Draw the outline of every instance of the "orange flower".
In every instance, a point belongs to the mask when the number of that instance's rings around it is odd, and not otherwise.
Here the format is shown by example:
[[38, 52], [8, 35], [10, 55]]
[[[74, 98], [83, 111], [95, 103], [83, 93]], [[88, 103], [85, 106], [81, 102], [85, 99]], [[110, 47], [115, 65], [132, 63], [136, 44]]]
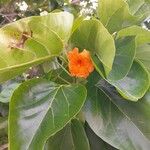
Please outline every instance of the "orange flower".
[[85, 78], [86, 78], [90, 75], [88, 74], [91, 73], [94, 69], [94, 68], [93, 64], [91, 60], [90, 53], [86, 50], [84, 49], [80, 54], [78, 48], [75, 48], [71, 51], [69, 51], [67, 56], [69, 61], [68, 67], [69, 65], [69, 70], [72, 76], [80, 77]]

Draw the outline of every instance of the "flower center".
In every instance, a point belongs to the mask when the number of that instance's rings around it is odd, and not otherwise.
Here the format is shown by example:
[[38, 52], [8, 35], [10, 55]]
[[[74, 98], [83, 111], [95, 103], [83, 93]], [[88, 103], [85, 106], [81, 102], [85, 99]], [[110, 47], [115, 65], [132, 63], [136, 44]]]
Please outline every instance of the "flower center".
[[77, 60], [78, 65], [81, 65], [82, 64], [82, 60], [80, 59]]

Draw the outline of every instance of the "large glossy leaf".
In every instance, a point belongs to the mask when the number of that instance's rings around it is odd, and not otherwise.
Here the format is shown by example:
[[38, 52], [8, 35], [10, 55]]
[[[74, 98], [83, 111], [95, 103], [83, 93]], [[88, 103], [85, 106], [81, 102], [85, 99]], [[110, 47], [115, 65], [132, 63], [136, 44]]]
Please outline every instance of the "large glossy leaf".
[[84, 103], [86, 96], [86, 89], [81, 85], [76, 84], [72, 85], [59, 85], [55, 83], [40, 79], [34, 79], [23, 83], [14, 93], [11, 100], [10, 105], [9, 126], [9, 130], [10, 150], [27, 150], [31, 149], [32, 150], [37, 149], [42, 150], [45, 143], [48, 138], [53, 135], [64, 127], [80, 110]]
[[106, 76], [103, 64], [102, 63], [96, 55], [92, 55], [92, 60], [95, 68], [98, 73], [104, 78], [106, 78]]
[[117, 149], [111, 146], [107, 143], [105, 142], [99, 137], [93, 132], [95, 131], [92, 131], [92, 130], [86, 122], [85, 130], [87, 135], [87, 136], [89, 140], [90, 146], [90, 150], [117, 150]]
[[112, 85], [116, 87], [116, 88], [119, 92], [124, 98], [129, 100], [136, 101], [144, 96], [150, 85], [149, 73], [145, 69], [141, 63], [134, 61], [130, 70], [128, 74], [123, 79], [116, 81], [109, 81]]
[[128, 38], [116, 40], [116, 53], [115, 58], [112, 69], [109, 75], [108, 76], [108, 80], [113, 80], [111, 81], [119, 80], [126, 76], [128, 73], [132, 65], [135, 55], [135, 38], [131, 37], [128, 37]]
[[[111, 98], [106, 95], [103, 91], [97, 88], [93, 82], [96, 77], [95, 74], [89, 81], [88, 85], [87, 86], [88, 90], [88, 94], [86, 103], [85, 108], [85, 112], [86, 120], [91, 128], [98, 136], [111, 145], [117, 148], [117, 149], [126, 150], [130, 149], [135, 150], [149, 150], [150, 144], [149, 136], [150, 130], [149, 122], [150, 118], [149, 111], [149, 100], [148, 96], [144, 101], [144, 99], [136, 103], [126, 101], [122, 99], [117, 100], [117, 101], [120, 105], [116, 105], [115, 101], [116, 101], [115, 97], [111, 95]], [[108, 87], [104, 84], [101, 86], [106, 86], [106, 88]], [[114, 89], [109, 89], [110, 92]], [[126, 112], [123, 110], [125, 108]]]
[[65, 41], [67, 41], [68, 37], [70, 34], [72, 26], [73, 21], [73, 17], [71, 14], [67, 13], [59, 12], [61, 13], [52, 13], [46, 16], [36, 17], [31, 17], [23, 19], [5, 26], [4, 27], [0, 29], [0, 44], [1, 42], [0, 49], [0, 82], [7, 80], [21, 73], [31, 66], [34, 65], [41, 63], [48, 60], [52, 57], [59, 55], [63, 49]]
[[77, 47], [81, 50], [85, 49], [90, 51], [92, 55], [97, 55], [98, 58], [103, 64], [107, 75], [110, 71], [111, 70], [115, 54], [115, 47], [113, 38], [109, 33], [106, 28], [102, 25], [102, 23], [97, 20], [86, 20], [81, 23], [81, 24], [74, 32], [71, 37], [71, 38], [70, 42], [72, 47]]
[[126, 28], [119, 31], [117, 35], [117, 38], [119, 38], [127, 36], [136, 36], [136, 41], [137, 47], [143, 44], [148, 43], [150, 42], [150, 32], [147, 30], [139, 26], [133, 26]]
[[123, 0], [99, 0], [98, 15], [101, 21], [106, 27], [109, 31], [110, 32], [112, 33], [121, 29], [127, 26], [135, 24], [137, 22], [138, 18], [130, 14], [129, 7], [127, 3]]
[[150, 56], [149, 54], [150, 48], [149, 44], [146, 43], [150, 43], [150, 32], [148, 30], [141, 28], [143, 27], [136, 26], [132, 26], [127, 28], [126, 28], [119, 31], [118, 34], [117, 38], [119, 38], [127, 36], [136, 36], [135, 41], [137, 46], [136, 51], [136, 59], [140, 60], [149, 71], [149, 66], [150, 68], [149, 64]]
[[140, 16], [141, 17], [145, 17], [146, 18], [149, 14], [150, 16], [150, 1], [148, 0], [133, 0], [135, 1], [131, 0], [124, 0], [128, 3], [131, 14]]
[[139, 10], [140, 6], [141, 8], [144, 3], [144, 0], [133, 0], [135, 1], [131, 0], [124, 0], [128, 3], [130, 10], [131, 14], [134, 14]]
[[128, 101], [124, 101], [115, 91], [111, 90], [110, 91], [110, 86], [106, 86], [108, 87], [103, 88], [109, 96], [110, 97], [112, 97], [112, 102], [126, 115], [130, 118], [130, 119], [135, 125], [139, 130], [149, 141], [150, 143], [150, 128], [149, 123], [150, 121], [149, 117], [150, 110], [149, 112], [150, 102], [150, 88], [141, 100], [135, 103], [133, 102]]
[[143, 4], [136, 13], [135, 15], [141, 16], [141, 19], [142, 21], [148, 17], [149, 17], [150, 13], [150, 1], [146, 0], [148, 1], [145, 0], [145, 4], [144, 2]]
[[49, 139], [46, 145], [45, 149], [48, 150], [90, 150], [90, 149], [87, 137], [82, 124], [79, 120], [74, 119], [63, 129], [55, 135]]
[[74, 23], [72, 29], [72, 33], [79, 27], [82, 21], [84, 21], [85, 17], [84, 16], [81, 16], [77, 17], [74, 21]]
[[123, 6], [124, 2], [121, 0], [99, 0], [98, 3], [99, 1], [98, 6], [98, 10], [97, 8], [98, 15], [101, 21], [104, 25], [108, 25], [106, 24], [110, 21], [109, 20], [116, 11]]
[[61, 39], [66, 43], [68, 40], [70, 36], [73, 24], [74, 17], [73, 16], [73, 15], [67, 12], [62, 12], [58, 13], [51, 13], [51, 14], [47, 16], [39, 17], [41, 18], [41, 22], [47, 26], [48, 26], [48, 28], [56, 32]]
[[139, 46], [136, 51], [136, 58], [142, 62], [146, 68], [150, 71], [150, 45], [149, 44], [145, 44], [140, 46]]

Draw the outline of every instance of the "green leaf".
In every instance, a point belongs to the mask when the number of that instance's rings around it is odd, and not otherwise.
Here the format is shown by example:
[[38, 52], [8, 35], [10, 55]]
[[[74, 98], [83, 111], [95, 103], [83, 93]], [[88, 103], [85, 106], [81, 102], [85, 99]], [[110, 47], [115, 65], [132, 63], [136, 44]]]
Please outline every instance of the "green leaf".
[[73, 120], [71, 126], [72, 131], [73, 135], [74, 142], [77, 147], [80, 147], [75, 149], [80, 149], [84, 150], [82, 149], [90, 150], [89, 144], [85, 131], [81, 122], [76, 120]]
[[136, 41], [137, 47], [146, 43], [149, 43], [150, 41], [150, 32], [147, 30], [139, 26], [133, 26], [126, 28], [119, 31], [117, 35], [117, 38], [119, 38], [127, 36], [136, 36]]
[[146, 17], [145, 18], [149, 16], [150, 14], [150, 1], [148, 0], [133, 0], [135, 1], [131, 0], [126, 0], [127, 4], [128, 3], [131, 14], [134, 15], [142, 17]]
[[87, 20], [83, 21], [79, 27], [75, 30], [71, 37], [70, 42], [72, 47], [78, 47], [81, 51], [84, 49], [88, 50], [90, 51], [92, 55], [97, 55], [98, 59], [103, 63], [106, 74], [107, 75], [110, 71], [111, 70], [115, 54], [115, 46], [113, 38], [109, 33], [106, 28], [102, 25], [102, 23], [95, 19], [93, 20]]
[[150, 45], [149, 44], [146, 44], [139, 46], [136, 51], [136, 58], [141, 61], [144, 65], [149, 71], [150, 73]]
[[[149, 113], [150, 113], [149, 109], [150, 105], [150, 88], [141, 100], [135, 103], [133, 102], [123, 100], [122, 98], [108, 88], [105, 88], [109, 95], [109, 97], [112, 97], [112, 102], [121, 110], [123, 114], [129, 117], [129, 118], [135, 125], [143, 135], [149, 142], [150, 145], [150, 127], [149, 125], [150, 121], [150, 117]], [[108, 85], [107, 87], [109, 87]]]
[[149, 18], [150, 12], [150, 1], [148, 1], [144, 3], [136, 13], [136, 15], [141, 16], [141, 21], [145, 20], [148, 16]]
[[74, 20], [74, 23], [72, 29], [72, 33], [77, 29], [85, 18], [84, 16], [80, 16], [78, 17]]
[[54, 69], [47, 73], [45, 77], [47, 79], [50, 81], [52, 81], [59, 84], [64, 84], [68, 83], [69, 84], [75, 82], [73, 81], [74, 79], [70, 76], [61, 68], [57, 68], [59, 69]]
[[102, 63], [98, 58], [96, 55], [91, 55], [92, 61], [95, 68], [98, 73], [104, 78], [106, 78], [106, 76], [103, 64]]
[[10, 100], [11, 96], [16, 88], [20, 85], [20, 83], [11, 81], [2, 85], [2, 89], [0, 93], [0, 102], [4, 103], [8, 103]]
[[129, 0], [124, 0], [128, 3], [131, 14], [136, 14], [136, 12], [140, 9], [138, 8], [142, 7], [143, 3], [144, 5], [145, 0], [133, 0], [135, 1]]
[[117, 37], [117, 38], [121, 38], [127, 36], [136, 36], [135, 41], [137, 46], [136, 51], [136, 59], [140, 60], [149, 71], [149, 66], [150, 68], [149, 63], [150, 58], [149, 51], [150, 47], [149, 47], [148, 43], [150, 43], [150, 33], [149, 31], [142, 28], [143, 27], [136, 26], [132, 26], [127, 28], [126, 28], [119, 31]]
[[0, 82], [2, 82], [14, 77], [15, 76], [20, 74], [30, 67], [31, 66], [39, 64], [43, 62], [51, 59], [52, 57], [57, 56], [62, 52], [65, 42], [67, 41], [71, 32], [71, 30], [73, 22], [73, 17], [72, 15], [68, 13], [61, 12], [59, 13], [51, 13], [47, 16], [33, 17], [26, 18], [7, 25], [0, 29], [0, 58], [1, 56], [0, 63]]
[[115, 58], [112, 69], [109, 75], [108, 76], [108, 80], [114, 81], [119, 80], [126, 76], [128, 73], [132, 65], [135, 55], [135, 38], [131, 37], [127, 37], [129, 38], [121, 39], [116, 40], [116, 53]]
[[148, 73], [140, 62], [138, 62], [134, 61], [130, 70], [128, 74], [123, 79], [116, 81], [108, 81], [109, 83], [113, 85], [124, 98], [132, 101], [136, 101], [143, 97], [148, 89], [150, 85], [149, 73]]
[[83, 127], [82, 123], [76, 119], [74, 119], [63, 129], [57, 133], [52, 137], [49, 139], [46, 145], [46, 150], [77, 150], [90, 150], [90, 149], [87, 137]]
[[35, 79], [25, 82], [20, 85], [18, 89], [16, 89], [13, 95], [10, 103], [9, 122], [9, 139], [10, 143], [9, 145], [11, 150], [17, 150], [24, 149], [22, 150], [35, 149], [42, 149], [47, 139], [56, 133], [60, 130], [79, 112], [83, 105], [86, 97], [86, 90], [84, 86], [76, 84], [72, 85], [61, 85], [41, 79]]
[[119, 9], [124, 5], [124, 1], [120, 0], [99, 0], [98, 3], [99, 1], [98, 6], [98, 10], [97, 8], [98, 15], [101, 21], [104, 25], [108, 25], [106, 24], [110, 21], [109, 20], [115, 12]]
[[123, 0], [99, 0], [98, 15], [100, 19], [100, 20], [106, 27], [108, 29], [110, 33], [113, 33], [125, 27], [135, 24], [138, 20], [138, 18], [130, 14], [129, 7], [127, 3]]
[[90, 147], [91, 149], [89, 150], [117, 150], [117, 149], [111, 146], [107, 143], [102, 140], [101, 138], [96, 135], [88, 125], [86, 122], [85, 130], [87, 134], [88, 140], [89, 138]]
[[74, 19], [73, 15], [67, 12], [62, 12], [58, 13], [52, 13], [47, 16], [44, 16], [38, 18], [39, 21], [39, 18], [41, 18], [42, 23], [46, 25], [50, 29], [57, 33], [58, 36], [66, 43], [68, 40], [72, 31], [72, 28]]
[[[149, 122], [150, 118], [149, 111], [149, 105], [150, 95], [149, 98], [148, 96], [146, 102], [144, 99], [137, 102], [138, 103], [129, 102], [131, 101], [126, 101], [121, 98], [117, 100], [112, 94], [110, 99], [103, 91], [99, 89], [95, 86], [95, 82], [93, 82], [93, 78], [97, 78], [93, 76], [89, 82], [87, 86], [88, 92], [85, 108], [84, 113], [85, 111], [86, 120], [93, 131], [102, 139], [114, 147], [118, 149], [125, 150], [130, 149], [135, 150], [139, 150], [143, 149], [145, 150], [149, 150], [150, 144], [150, 129]], [[104, 86], [107, 90], [108, 85], [104, 83], [104, 84], [100, 86]], [[109, 88], [109, 92], [113, 91], [113, 88]], [[120, 104], [116, 105], [116, 100]]]

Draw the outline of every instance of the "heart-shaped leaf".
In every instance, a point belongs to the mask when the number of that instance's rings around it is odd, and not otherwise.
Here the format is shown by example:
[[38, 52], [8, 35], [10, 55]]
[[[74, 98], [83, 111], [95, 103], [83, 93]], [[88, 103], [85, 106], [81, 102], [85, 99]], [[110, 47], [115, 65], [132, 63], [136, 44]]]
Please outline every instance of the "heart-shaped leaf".
[[130, 70], [128, 74], [123, 79], [116, 81], [107, 81], [110, 83], [114, 86], [115, 86], [118, 91], [124, 98], [129, 100], [136, 101], [144, 96], [150, 85], [149, 73], [145, 69], [143, 65], [139, 62], [134, 61]]
[[14, 77], [15, 76], [22, 73], [23, 72], [28, 68], [31, 66], [39, 64], [43, 62], [51, 59], [52, 57], [57, 56], [62, 52], [64, 45], [68, 39], [69, 36], [71, 32], [73, 21], [73, 17], [72, 15], [68, 13], [61, 12], [59, 13], [52, 13], [46, 16], [36, 17], [31, 17], [19, 20], [19, 21], [9, 24], [0, 29], [0, 58], [1, 56], [0, 63], [0, 82], [2, 82]]
[[123, 39], [118, 39], [116, 42], [116, 53], [115, 58], [112, 69], [109, 75], [108, 76], [108, 80], [110, 80], [114, 81], [119, 80], [126, 76], [128, 73], [132, 65], [135, 55], [135, 38], [131, 37], [127, 37], [129, 38], [126, 38], [122, 40]]
[[9, 138], [10, 142], [9, 147], [12, 150], [17, 150], [24, 149], [22, 150], [35, 149], [42, 149], [47, 139], [63, 128], [75, 115], [79, 112], [83, 105], [86, 97], [86, 90], [84, 86], [76, 84], [72, 85], [59, 85], [55, 83], [40, 79], [33, 79], [25, 82], [16, 89], [12, 97], [10, 104], [9, 127]]
[[90, 150], [90, 148], [87, 137], [82, 124], [79, 120], [75, 119], [73, 119], [65, 128], [60, 131], [55, 135], [49, 139], [46, 145], [46, 150]]
[[136, 41], [137, 47], [146, 43], [149, 43], [150, 41], [150, 32], [147, 30], [141, 27], [137, 26], [130, 26], [132, 27], [125, 28], [121, 30], [117, 33], [117, 38], [119, 38], [127, 36], [136, 36]]
[[[73, 15], [67, 12], [61, 12], [57, 13], [51, 13], [50, 15], [46, 16], [39, 17], [38, 20], [40, 23], [40, 21], [50, 29], [57, 33], [57, 34], [63, 41], [65, 43], [67, 42], [69, 38], [72, 31], [72, 28], [74, 19]], [[41, 20], [39, 20], [40, 17]]]
[[[86, 120], [93, 131], [101, 138], [108, 143], [114, 147], [118, 149], [127, 150], [127, 149], [138, 150], [144, 149], [145, 150], [149, 150], [150, 144], [150, 132], [149, 119], [150, 121], [149, 106], [150, 98], [148, 95], [137, 103], [129, 102], [131, 101], [126, 101], [121, 98], [117, 99], [114, 95], [111, 95], [111, 98], [107, 96], [104, 92], [96, 87], [94, 79], [98, 77], [94, 75], [94, 73], [89, 80], [87, 87], [88, 91], [88, 93], [85, 108], [85, 112]], [[102, 86], [106, 88], [107, 89], [108, 89], [108, 85], [104, 82]], [[111, 88], [107, 91], [111, 92], [115, 89]]]
[[87, 20], [83, 21], [79, 27], [75, 30], [71, 37], [70, 42], [72, 47], [77, 47], [81, 50], [85, 49], [90, 51], [92, 55], [97, 55], [98, 59], [103, 63], [106, 74], [107, 76], [110, 71], [111, 70], [115, 54], [115, 46], [113, 38], [109, 33], [102, 23], [95, 19], [96, 20]]
[[129, 7], [127, 3], [123, 0], [99, 0], [98, 15], [101, 21], [106, 27], [109, 31], [111, 33], [113, 33], [123, 28], [134, 24], [138, 21], [138, 17], [132, 16], [129, 10]]
[[134, 15], [138, 16], [142, 18], [144, 17], [145, 18], [149, 16], [150, 14], [150, 1], [148, 0], [133, 0], [135, 1], [130, 0], [126, 0], [127, 4], [128, 3], [131, 14]]
[[143, 133], [143, 137], [144, 136], [146, 137], [150, 144], [150, 129], [149, 125], [150, 119], [149, 121], [150, 114], [149, 116], [150, 99], [150, 90], [149, 88], [147, 92], [142, 99], [135, 103], [136, 102], [126, 101], [121, 98], [116, 91], [112, 90], [112, 89], [106, 82], [106, 84], [102, 89], [107, 93], [109, 97], [113, 97], [111, 99], [114, 104], [120, 109], [120, 111], [125, 114], [123, 115], [127, 115], [133, 123], [138, 128], [141, 133]]
[[140, 46], [136, 49], [136, 58], [141, 61], [148, 70], [150, 73], [150, 45], [149, 44], [145, 44]]
[[86, 122], [85, 130], [87, 134], [88, 140], [89, 138], [90, 147], [91, 149], [89, 150], [117, 150], [117, 149], [111, 146], [107, 143], [103, 141], [100, 137], [97, 136], [89, 126]]
[[119, 38], [127, 36], [136, 36], [135, 41], [137, 46], [136, 51], [136, 59], [140, 60], [149, 71], [150, 68], [149, 63], [150, 57], [149, 52], [150, 54], [150, 47], [148, 43], [150, 43], [150, 33], [149, 31], [142, 28], [143, 27], [136, 26], [132, 26], [127, 28], [126, 28], [119, 31], [117, 35], [117, 38]]

